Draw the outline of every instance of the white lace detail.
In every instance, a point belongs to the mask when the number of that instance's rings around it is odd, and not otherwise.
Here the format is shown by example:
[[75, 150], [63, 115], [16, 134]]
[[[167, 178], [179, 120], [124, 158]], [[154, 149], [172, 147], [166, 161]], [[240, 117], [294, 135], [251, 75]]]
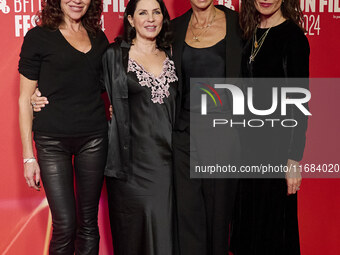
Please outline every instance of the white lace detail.
[[172, 82], [179, 81], [175, 71], [174, 62], [167, 57], [166, 58], [163, 63], [163, 69], [161, 73], [157, 78], [153, 74], [146, 71], [143, 66], [139, 65], [137, 62], [130, 58], [128, 62], [128, 72], [135, 72], [141, 86], [146, 86], [151, 89], [151, 101], [154, 103], [164, 104], [163, 98], [170, 96], [169, 88], [169, 84]]

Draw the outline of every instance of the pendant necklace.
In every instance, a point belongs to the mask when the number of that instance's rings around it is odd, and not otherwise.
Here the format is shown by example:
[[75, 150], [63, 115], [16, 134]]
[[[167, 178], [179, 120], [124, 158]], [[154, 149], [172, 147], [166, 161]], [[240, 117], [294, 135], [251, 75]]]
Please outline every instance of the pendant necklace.
[[257, 40], [257, 30], [258, 26], [256, 26], [253, 36], [253, 40], [251, 54], [249, 58], [249, 64], [251, 64], [251, 62], [254, 62], [256, 56], [260, 50], [271, 28], [270, 26], [265, 33], [261, 36], [259, 40]]
[[191, 32], [193, 36], [193, 38], [192, 38], [194, 42], [200, 42], [199, 37], [202, 37], [208, 30], [212, 25], [215, 19], [216, 15], [216, 10], [215, 8], [215, 12], [213, 17], [211, 21], [212, 22], [210, 22], [206, 25], [202, 27], [198, 27], [195, 29], [200, 29], [202, 30], [201, 33], [197, 34], [195, 34], [193, 30], [194, 28], [193, 24], [192, 23], [192, 19], [191, 17], [190, 24], [191, 28]]

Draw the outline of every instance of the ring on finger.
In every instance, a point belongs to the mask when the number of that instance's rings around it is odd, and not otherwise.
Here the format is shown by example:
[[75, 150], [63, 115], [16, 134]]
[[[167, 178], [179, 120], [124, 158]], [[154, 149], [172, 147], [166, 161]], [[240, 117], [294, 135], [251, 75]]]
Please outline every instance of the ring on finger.
[[31, 103], [33, 107], [37, 105], [35, 104], [37, 103], [33, 102]]

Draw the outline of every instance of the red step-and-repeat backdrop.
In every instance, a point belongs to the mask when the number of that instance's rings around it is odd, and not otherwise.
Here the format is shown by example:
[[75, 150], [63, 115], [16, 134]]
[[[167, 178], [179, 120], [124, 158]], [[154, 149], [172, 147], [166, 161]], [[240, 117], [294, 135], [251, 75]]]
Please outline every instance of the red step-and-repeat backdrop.
[[[20, 49], [25, 33], [34, 26], [34, 17], [40, 6], [42, 0], [0, 0], [0, 111], [0, 127], [1, 131], [0, 142], [1, 151], [0, 156], [0, 253], [17, 255], [24, 254], [48, 254], [48, 245], [51, 233], [51, 220], [48, 207], [43, 190], [38, 192], [28, 188], [23, 177], [22, 157], [18, 123], [19, 76], [17, 70]], [[340, 254], [340, 179], [312, 179], [304, 179], [299, 194], [299, 214], [301, 247], [302, 255], [331, 255]], [[301, 6], [305, 16], [305, 27], [311, 48], [311, 77], [340, 77], [340, 69], [339, 65], [340, 53], [339, 45], [340, 37], [340, 0], [301, 0]], [[312, 117], [310, 118], [304, 162], [319, 164], [340, 164], [339, 130], [340, 132], [339, 108], [340, 84], [336, 86], [311, 86], [312, 99], [310, 103]], [[103, 29], [111, 42], [121, 30], [123, 15], [128, 0], [104, 0], [104, 11], [102, 19]], [[100, 255], [113, 254], [109, 224], [106, 192], [104, 188], [100, 202], [99, 219], [101, 239], [100, 244]], [[165, 0], [172, 19], [178, 16], [190, 8], [190, 0]], [[215, 0], [216, 4], [222, 4], [234, 10], [239, 10], [239, 0]]]

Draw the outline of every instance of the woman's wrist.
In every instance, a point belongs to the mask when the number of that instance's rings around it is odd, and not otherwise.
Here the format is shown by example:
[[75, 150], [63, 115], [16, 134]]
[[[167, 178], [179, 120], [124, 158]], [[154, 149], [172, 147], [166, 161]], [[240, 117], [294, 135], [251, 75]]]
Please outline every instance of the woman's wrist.
[[37, 162], [36, 161], [36, 160], [34, 156], [31, 157], [25, 158], [24, 157], [23, 162], [24, 164], [29, 163]]

